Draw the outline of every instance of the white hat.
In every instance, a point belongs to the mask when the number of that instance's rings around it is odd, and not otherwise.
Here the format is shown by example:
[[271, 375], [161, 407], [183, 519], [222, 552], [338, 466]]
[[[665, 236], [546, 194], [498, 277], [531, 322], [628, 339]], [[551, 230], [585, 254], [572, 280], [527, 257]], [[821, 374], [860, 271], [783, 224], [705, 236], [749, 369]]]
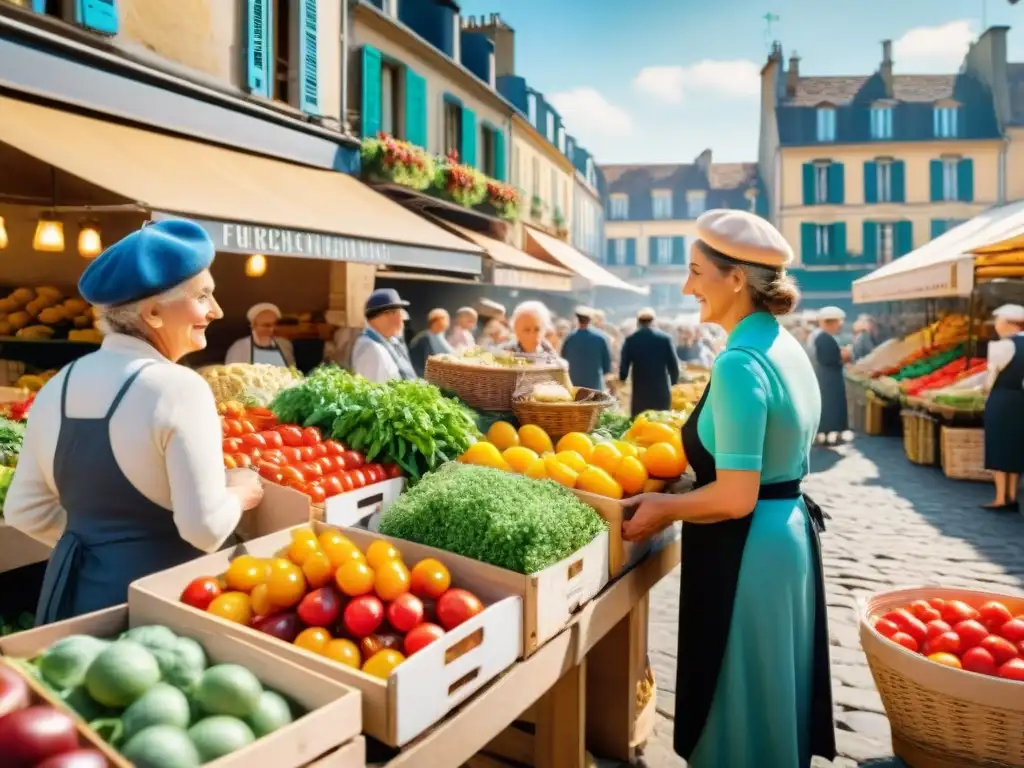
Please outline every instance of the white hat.
[[595, 310], [588, 306], [580, 305], [575, 308], [574, 313], [577, 317], [579, 317], [587, 319], [591, 319], [595, 314]]
[[1007, 304], [999, 307], [993, 313], [993, 317], [1015, 323], [1024, 323], [1024, 306], [1013, 304]]
[[653, 321], [656, 317], [655, 309], [647, 307], [640, 310], [637, 314], [637, 320], [644, 321]]
[[265, 312], [270, 312], [274, 314], [277, 319], [281, 319], [282, 315], [281, 311], [275, 304], [267, 302], [262, 302], [251, 306], [245, 315], [249, 323], [254, 322], [257, 316]]
[[763, 218], [747, 211], [731, 209], [713, 209], [702, 214], [694, 224], [699, 238], [714, 250], [736, 261], [777, 269], [781, 269], [792, 263], [794, 256], [792, 249], [782, 234], [769, 222]]
[[843, 310], [838, 307], [832, 306], [828, 306], [818, 310], [817, 315], [817, 320], [845, 320], [846, 314]]

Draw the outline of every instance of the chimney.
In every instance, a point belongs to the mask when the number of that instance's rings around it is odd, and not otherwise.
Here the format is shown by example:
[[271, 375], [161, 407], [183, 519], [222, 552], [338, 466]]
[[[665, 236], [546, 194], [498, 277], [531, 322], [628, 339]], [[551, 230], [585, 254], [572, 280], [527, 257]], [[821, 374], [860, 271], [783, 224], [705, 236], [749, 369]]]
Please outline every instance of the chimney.
[[493, 13], [488, 16], [481, 16], [474, 31], [484, 34], [494, 44], [495, 72], [496, 77], [515, 75], [515, 31], [503, 21], [499, 14]]
[[794, 52], [790, 57], [788, 70], [786, 74], [786, 95], [791, 98], [796, 95], [798, 85], [800, 77], [799, 67], [800, 57]]
[[892, 44], [891, 40], [883, 40], [882, 45], [883, 55], [880, 70], [884, 88], [885, 97], [888, 99], [894, 98], [893, 68], [892, 51]]
[[701, 171], [706, 176], [708, 176], [712, 162], [712, 150], [709, 148], [703, 151], [695, 160], [694, 163]]

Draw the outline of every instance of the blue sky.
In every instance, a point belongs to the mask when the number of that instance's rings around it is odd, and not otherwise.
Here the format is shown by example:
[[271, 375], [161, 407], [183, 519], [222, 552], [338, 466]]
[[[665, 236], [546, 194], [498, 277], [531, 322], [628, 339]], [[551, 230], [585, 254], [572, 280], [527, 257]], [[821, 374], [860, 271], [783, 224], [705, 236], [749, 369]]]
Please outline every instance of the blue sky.
[[712, 148], [714, 161], [755, 161], [759, 126], [758, 73], [767, 56], [766, 12], [778, 16], [771, 35], [782, 42], [785, 56], [798, 52], [803, 74], [867, 74], [878, 69], [882, 39], [893, 39], [895, 71], [902, 74], [956, 72], [967, 46], [983, 29], [983, 14], [988, 26], [1020, 24], [1021, 31], [1009, 33], [1009, 60], [1024, 61], [1024, 3], [1013, 7], [1005, 0], [715, 0], [462, 0], [463, 16], [497, 13], [516, 31], [516, 70], [557, 105], [570, 131], [602, 162], [689, 162], [706, 148]]

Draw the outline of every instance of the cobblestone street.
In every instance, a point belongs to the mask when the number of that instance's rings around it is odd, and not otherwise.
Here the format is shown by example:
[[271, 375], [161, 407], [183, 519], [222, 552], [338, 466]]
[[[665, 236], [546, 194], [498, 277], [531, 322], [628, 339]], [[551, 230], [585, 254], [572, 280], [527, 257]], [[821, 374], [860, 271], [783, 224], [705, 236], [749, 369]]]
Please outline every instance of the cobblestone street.
[[[1024, 592], [1024, 518], [1016, 514], [983, 512], [978, 506], [990, 500], [993, 489], [987, 484], [956, 482], [944, 478], [938, 470], [916, 467], [906, 460], [899, 439], [859, 437], [853, 444], [832, 450], [818, 449], [812, 457], [812, 474], [805, 485], [808, 492], [832, 517], [823, 541], [832, 647], [832, 668], [839, 757], [833, 764], [837, 768], [902, 766], [903, 762], [892, 757], [889, 726], [860, 646], [855, 599], [891, 587], [936, 584]], [[646, 768], [676, 768], [686, 765], [671, 750], [676, 643], [678, 577], [664, 579], [652, 594], [651, 621], [651, 655], [658, 687], [658, 726], [643, 758]]]

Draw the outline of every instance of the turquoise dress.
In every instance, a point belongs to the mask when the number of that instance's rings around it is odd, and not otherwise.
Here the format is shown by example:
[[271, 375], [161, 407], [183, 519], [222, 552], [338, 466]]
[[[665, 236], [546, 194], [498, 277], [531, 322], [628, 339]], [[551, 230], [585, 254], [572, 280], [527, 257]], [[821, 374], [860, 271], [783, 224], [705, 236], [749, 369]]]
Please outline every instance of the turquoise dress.
[[800, 492], [799, 482], [808, 472], [810, 448], [817, 433], [821, 402], [815, 373], [804, 348], [767, 313], [758, 312], [742, 320], [730, 335], [727, 347], [714, 364], [710, 385], [683, 430], [684, 445], [699, 487], [715, 481], [717, 470], [761, 472], [761, 488], [754, 512], [744, 518], [711, 524], [684, 523], [680, 608], [675, 747], [692, 768], [807, 768], [814, 754], [833, 760], [835, 751], [828, 653], [828, 634], [818, 533], [824, 528], [820, 509]]

